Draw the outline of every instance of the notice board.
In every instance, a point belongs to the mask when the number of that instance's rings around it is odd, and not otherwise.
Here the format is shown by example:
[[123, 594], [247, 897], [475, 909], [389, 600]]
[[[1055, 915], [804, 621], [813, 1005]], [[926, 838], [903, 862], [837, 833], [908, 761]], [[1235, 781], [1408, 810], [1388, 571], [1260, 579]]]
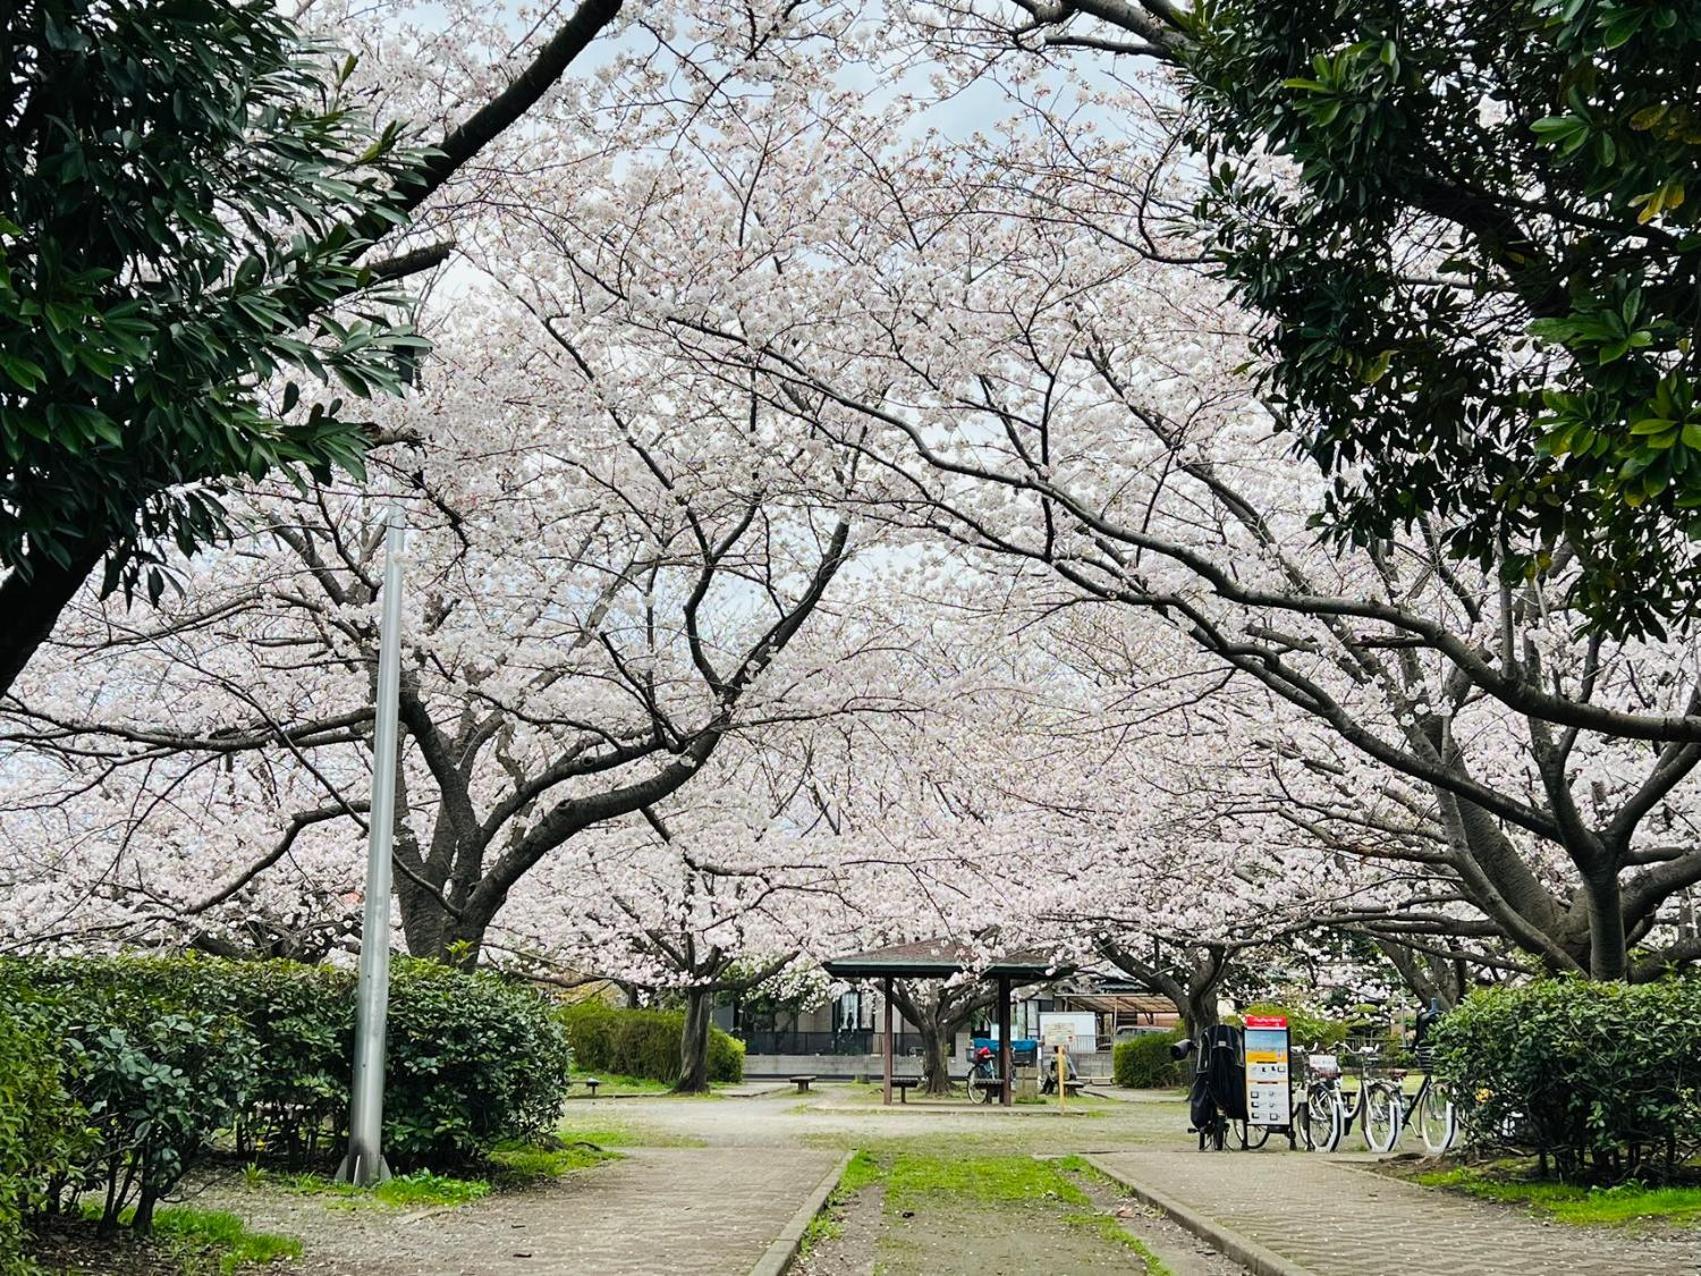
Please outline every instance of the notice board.
[[1285, 1128], [1291, 1124], [1290, 1064], [1290, 1039], [1287, 1018], [1283, 1015], [1247, 1015], [1244, 1021], [1245, 1082], [1249, 1124]]

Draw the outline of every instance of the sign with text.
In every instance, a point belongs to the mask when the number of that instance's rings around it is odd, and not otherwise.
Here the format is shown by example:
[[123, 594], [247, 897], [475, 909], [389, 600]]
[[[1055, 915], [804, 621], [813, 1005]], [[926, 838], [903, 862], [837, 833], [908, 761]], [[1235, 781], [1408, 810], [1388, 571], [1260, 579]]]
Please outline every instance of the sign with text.
[[1046, 1011], [1039, 1014], [1042, 1042], [1048, 1048], [1064, 1047], [1074, 1053], [1090, 1052], [1095, 1048], [1097, 1016], [1092, 1012], [1066, 1012]]
[[1290, 1042], [1287, 1018], [1282, 1015], [1247, 1015], [1244, 1021], [1245, 1078], [1248, 1119], [1250, 1124], [1286, 1128], [1291, 1123], [1290, 1081]]

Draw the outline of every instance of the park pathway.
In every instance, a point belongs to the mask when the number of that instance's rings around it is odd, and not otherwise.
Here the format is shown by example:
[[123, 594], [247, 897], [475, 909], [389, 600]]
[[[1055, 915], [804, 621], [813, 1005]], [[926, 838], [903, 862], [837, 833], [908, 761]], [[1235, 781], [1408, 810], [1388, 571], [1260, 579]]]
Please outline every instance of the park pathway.
[[746, 1276], [840, 1158], [838, 1152], [791, 1148], [633, 1148], [621, 1159], [538, 1190], [496, 1195], [472, 1207], [400, 1215], [383, 1209], [327, 1212], [320, 1197], [252, 1196], [241, 1206], [250, 1226], [300, 1236], [307, 1252], [297, 1271], [315, 1276], [583, 1276]]
[[1291, 1153], [1225, 1154], [1154, 1150], [1116, 1152], [1093, 1157], [1095, 1164], [1127, 1183], [1208, 1219], [1286, 1261], [1288, 1276], [1579, 1276], [1694, 1276], [1701, 1273], [1701, 1237], [1646, 1237], [1625, 1229], [1581, 1229], [1540, 1221], [1518, 1208], [1494, 1206], [1375, 1174], [1362, 1160]]

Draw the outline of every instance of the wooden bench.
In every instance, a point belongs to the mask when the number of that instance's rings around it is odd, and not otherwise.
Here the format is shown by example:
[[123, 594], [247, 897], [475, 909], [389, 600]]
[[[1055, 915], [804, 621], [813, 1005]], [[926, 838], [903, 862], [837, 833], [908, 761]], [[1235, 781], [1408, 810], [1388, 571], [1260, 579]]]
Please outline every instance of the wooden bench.
[[796, 1084], [798, 1094], [810, 1092], [810, 1083], [817, 1078], [813, 1074], [806, 1075], [795, 1075], [788, 1077], [788, 1080]]
[[907, 1105], [907, 1091], [918, 1086], [922, 1083], [922, 1078], [916, 1077], [894, 1077], [891, 1082], [893, 1089], [899, 1092], [900, 1102]]

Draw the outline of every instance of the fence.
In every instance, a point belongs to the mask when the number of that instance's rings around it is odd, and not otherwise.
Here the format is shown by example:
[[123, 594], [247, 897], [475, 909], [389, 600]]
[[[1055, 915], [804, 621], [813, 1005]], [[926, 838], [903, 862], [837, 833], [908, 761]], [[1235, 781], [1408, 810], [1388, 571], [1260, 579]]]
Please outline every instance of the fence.
[[[750, 1030], [733, 1031], [733, 1035], [745, 1043], [747, 1055], [869, 1055], [878, 1053], [879, 1040], [877, 1034], [871, 1029], [819, 1032]], [[897, 1057], [919, 1055], [923, 1048], [921, 1035], [912, 1033], [896, 1033], [894, 1037], [894, 1050]]]

